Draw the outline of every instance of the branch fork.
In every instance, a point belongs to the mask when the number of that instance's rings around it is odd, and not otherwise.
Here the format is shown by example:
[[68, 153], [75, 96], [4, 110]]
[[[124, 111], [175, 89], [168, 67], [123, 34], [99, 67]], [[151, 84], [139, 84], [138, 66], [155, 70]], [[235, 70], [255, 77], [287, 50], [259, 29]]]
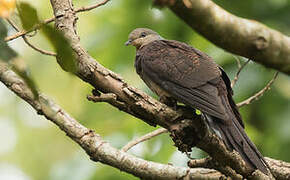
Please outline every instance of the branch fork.
[[[176, 111], [150, 97], [141, 91], [134, 88], [126, 84], [119, 76], [115, 76], [110, 73], [106, 74], [100, 72], [110, 72], [94, 60], [79, 44], [79, 38], [76, 33], [75, 26], [76, 21], [75, 14], [65, 11], [72, 8], [71, 0], [51, 0], [55, 16], [62, 13], [69, 13], [68, 18], [58, 18], [52, 20], [56, 20], [56, 28], [64, 33], [66, 37], [70, 40], [72, 47], [76, 53], [77, 59], [79, 63], [79, 70], [76, 75], [85, 81], [91, 84], [95, 89], [103, 89], [95, 92], [87, 99], [97, 102], [107, 102], [124, 111], [142, 119], [146, 122], [150, 121], [174, 132], [172, 136], [180, 143], [177, 146], [186, 152], [191, 147], [195, 145], [205, 151], [223, 166], [220, 171], [225, 174], [231, 173], [226, 168], [235, 169], [237, 173], [241, 174], [246, 178], [251, 173], [245, 166], [244, 162], [238, 154], [234, 152], [228, 152], [226, 148], [218, 137], [210, 131], [201, 116], [194, 116], [192, 110], [180, 109]], [[79, 144], [90, 156], [91, 160], [97, 160], [145, 179], [194, 179], [208, 178], [217, 179], [223, 177], [218, 171], [209, 170], [216, 175], [212, 177], [208, 170], [204, 173], [205, 169], [201, 170], [196, 168], [192, 169], [164, 165], [139, 159], [123, 152], [115, 149], [106, 142], [101, 139], [99, 135], [81, 125], [64, 111], [56, 115], [48, 113], [51, 111], [59, 110], [59, 107], [52, 103], [41, 106], [45, 116], [61, 128], [71, 138]], [[32, 106], [36, 108], [34, 100], [29, 95], [25, 100], [29, 102]], [[0, 72], [0, 80], [5, 82], [9, 80], [2, 78]], [[20, 92], [16, 92], [19, 96], [24, 97]], [[254, 176], [259, 179], [259, 175]], [[228, 175], [234, 178], [234, 175]]]

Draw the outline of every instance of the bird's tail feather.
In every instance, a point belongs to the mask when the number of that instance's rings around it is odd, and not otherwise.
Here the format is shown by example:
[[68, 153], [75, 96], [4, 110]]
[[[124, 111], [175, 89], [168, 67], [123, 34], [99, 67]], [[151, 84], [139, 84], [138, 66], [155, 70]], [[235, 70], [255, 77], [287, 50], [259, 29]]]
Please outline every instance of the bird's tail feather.
[[[239, 122], [235, 119], [233, 120], [231, 124], [226, 124], [222, 123], [222, 120], [218, 120], [220, 119], [214, 117], [210, 117], [213, 121], [210, 123], [214, 123], [214, 129], [219, 132], [220, 135], [228, 149], [232, 151], [233, 150], [237, 151], [248, 165], [249, 165], [254, 169], [258, 169], [265, 174], [269, 174], [267, 168], [268, 166], [262, 155], [246, 134], [243, 128]], [[209, 117], [208, 115], [205, 117]]]

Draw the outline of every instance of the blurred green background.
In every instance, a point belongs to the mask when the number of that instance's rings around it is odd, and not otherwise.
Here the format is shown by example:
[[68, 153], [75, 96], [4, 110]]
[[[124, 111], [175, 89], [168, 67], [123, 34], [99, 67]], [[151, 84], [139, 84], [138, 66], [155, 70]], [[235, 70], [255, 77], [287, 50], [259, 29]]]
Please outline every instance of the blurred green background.
[[[89, 180], [138, 179], [133, 176], [103, 164], [92, 162], [81, 148], [73, 142], [53, 124], [37, 114], [30, 106], [7, 89], [4, 85], [0, 83], [0, 180]], [[192, 30], [168, 9], [159, 10], [151, 6], [152, 1], [122, 0], [113, 0], [106, 5], [89, 12], [78, 14], [78, 32], [81, 38], [81, 43], [93, 57], [106, 67], [118, 73], [125, 78], [128, 83], [154, 96], [136, 74], [133, 66], [135, 53], [135, 48], [123, 46], [131, 29], [139, 27], [148, 27], [160, 33], [164, 38], [178, 40], [188, 43], [212, 56], [225, 70], [232, 80], [237, 70], [236, 61], [232, 55], [217, 47]], [[93, 89], [89, 85], [62, 70], [56, 62], [55, 58], [42, 55], [28, 47], [21, 38], [8, 43], [28, 65], [31, 75], [41, 91], [52, 98], [74, 117], [87, 127], [93, 129], [116, 148], [120, 148], [132, 139], [147, 133], [155, 129], [139, 120], [104, 103], [94, 103], [86, 101], [86, 96]], [[281, 73], [269, 92], [268, 90], [260, 100], [240, 109], [246, 125], [246, 131], [263, 155], [290, 162], [290, 77]], [[244, 0], [216, 0], [215, 2], [236, 15], [257, 20], [288, 35], [290, 34], [290, 0], [266, 0], [262, 1]], [[164, 134], [144, 143], [138, 145], [128, 152], [145, 159], [163, 163], [170, 163], [181, 166], [186, 166], [187, 157], [177, 151], [168, 135]], [[272, 78], [274, 71], [257, 64], [251, 62], [243, 71], [234, 89], [236, 102], [240, 102], [259, 90]], [[49, 1], [43, 1], [27, 0], [31, 5], [37, 9], [39, 15], [43, 20], [52, 16], [52, 11]], [[30, 39], [33, 44], [48, 50], [52, 49], [47, 40], [41, 32]], [[92, 0], [75, 1], [75, 7], [90, 5], [97, 2]], [[194, 148], [192, 156], [197, 158], [206, 155]], [[16, 33], [9, 26], [9, 34]]]

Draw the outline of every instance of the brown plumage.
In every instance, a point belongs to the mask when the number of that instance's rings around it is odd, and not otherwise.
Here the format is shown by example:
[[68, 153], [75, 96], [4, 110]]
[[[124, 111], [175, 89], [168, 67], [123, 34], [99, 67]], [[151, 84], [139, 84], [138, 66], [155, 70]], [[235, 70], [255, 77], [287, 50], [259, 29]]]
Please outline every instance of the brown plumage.
[[208, 122], [209, 126], [221, 137], [226, 146], [230, 150], [236, 150], [250, 167], [254, 169], [258, 169], [268, 175], [267, 164], [261, 154], [247, 136], [244, 130], [244, 125], [240, 114], [237, 107], [232, 98], [233, 92], [230, 85], [230, 81], [223, 69], [216, 64], [212, 59], [204, 53], [184, 43], [172, 40], [165, 40], [155, 32], [149, 29], [143, 28], [138, 28], [131, 32], [126, 45], [134, 45], [137, 49], [135, 64], [136, 71], [151, 90], [161, 97], [172, 98], [189, 106], [200, 110]]

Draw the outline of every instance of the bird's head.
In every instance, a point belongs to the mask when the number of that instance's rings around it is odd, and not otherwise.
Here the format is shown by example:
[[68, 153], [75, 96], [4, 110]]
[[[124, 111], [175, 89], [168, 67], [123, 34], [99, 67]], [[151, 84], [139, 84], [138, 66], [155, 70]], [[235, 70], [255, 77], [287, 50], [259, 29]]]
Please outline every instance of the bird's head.
[[125, 44], [126, 45], [132, 45], [136, 47], [138, 49], [143, 46], [147, 44], [156, 40], [161, 40], [162, 38], [159, 34], [152, 30], [147, 28], [136, 28], [138, 29], [134, 29], [129, 35], [128, 40]]

